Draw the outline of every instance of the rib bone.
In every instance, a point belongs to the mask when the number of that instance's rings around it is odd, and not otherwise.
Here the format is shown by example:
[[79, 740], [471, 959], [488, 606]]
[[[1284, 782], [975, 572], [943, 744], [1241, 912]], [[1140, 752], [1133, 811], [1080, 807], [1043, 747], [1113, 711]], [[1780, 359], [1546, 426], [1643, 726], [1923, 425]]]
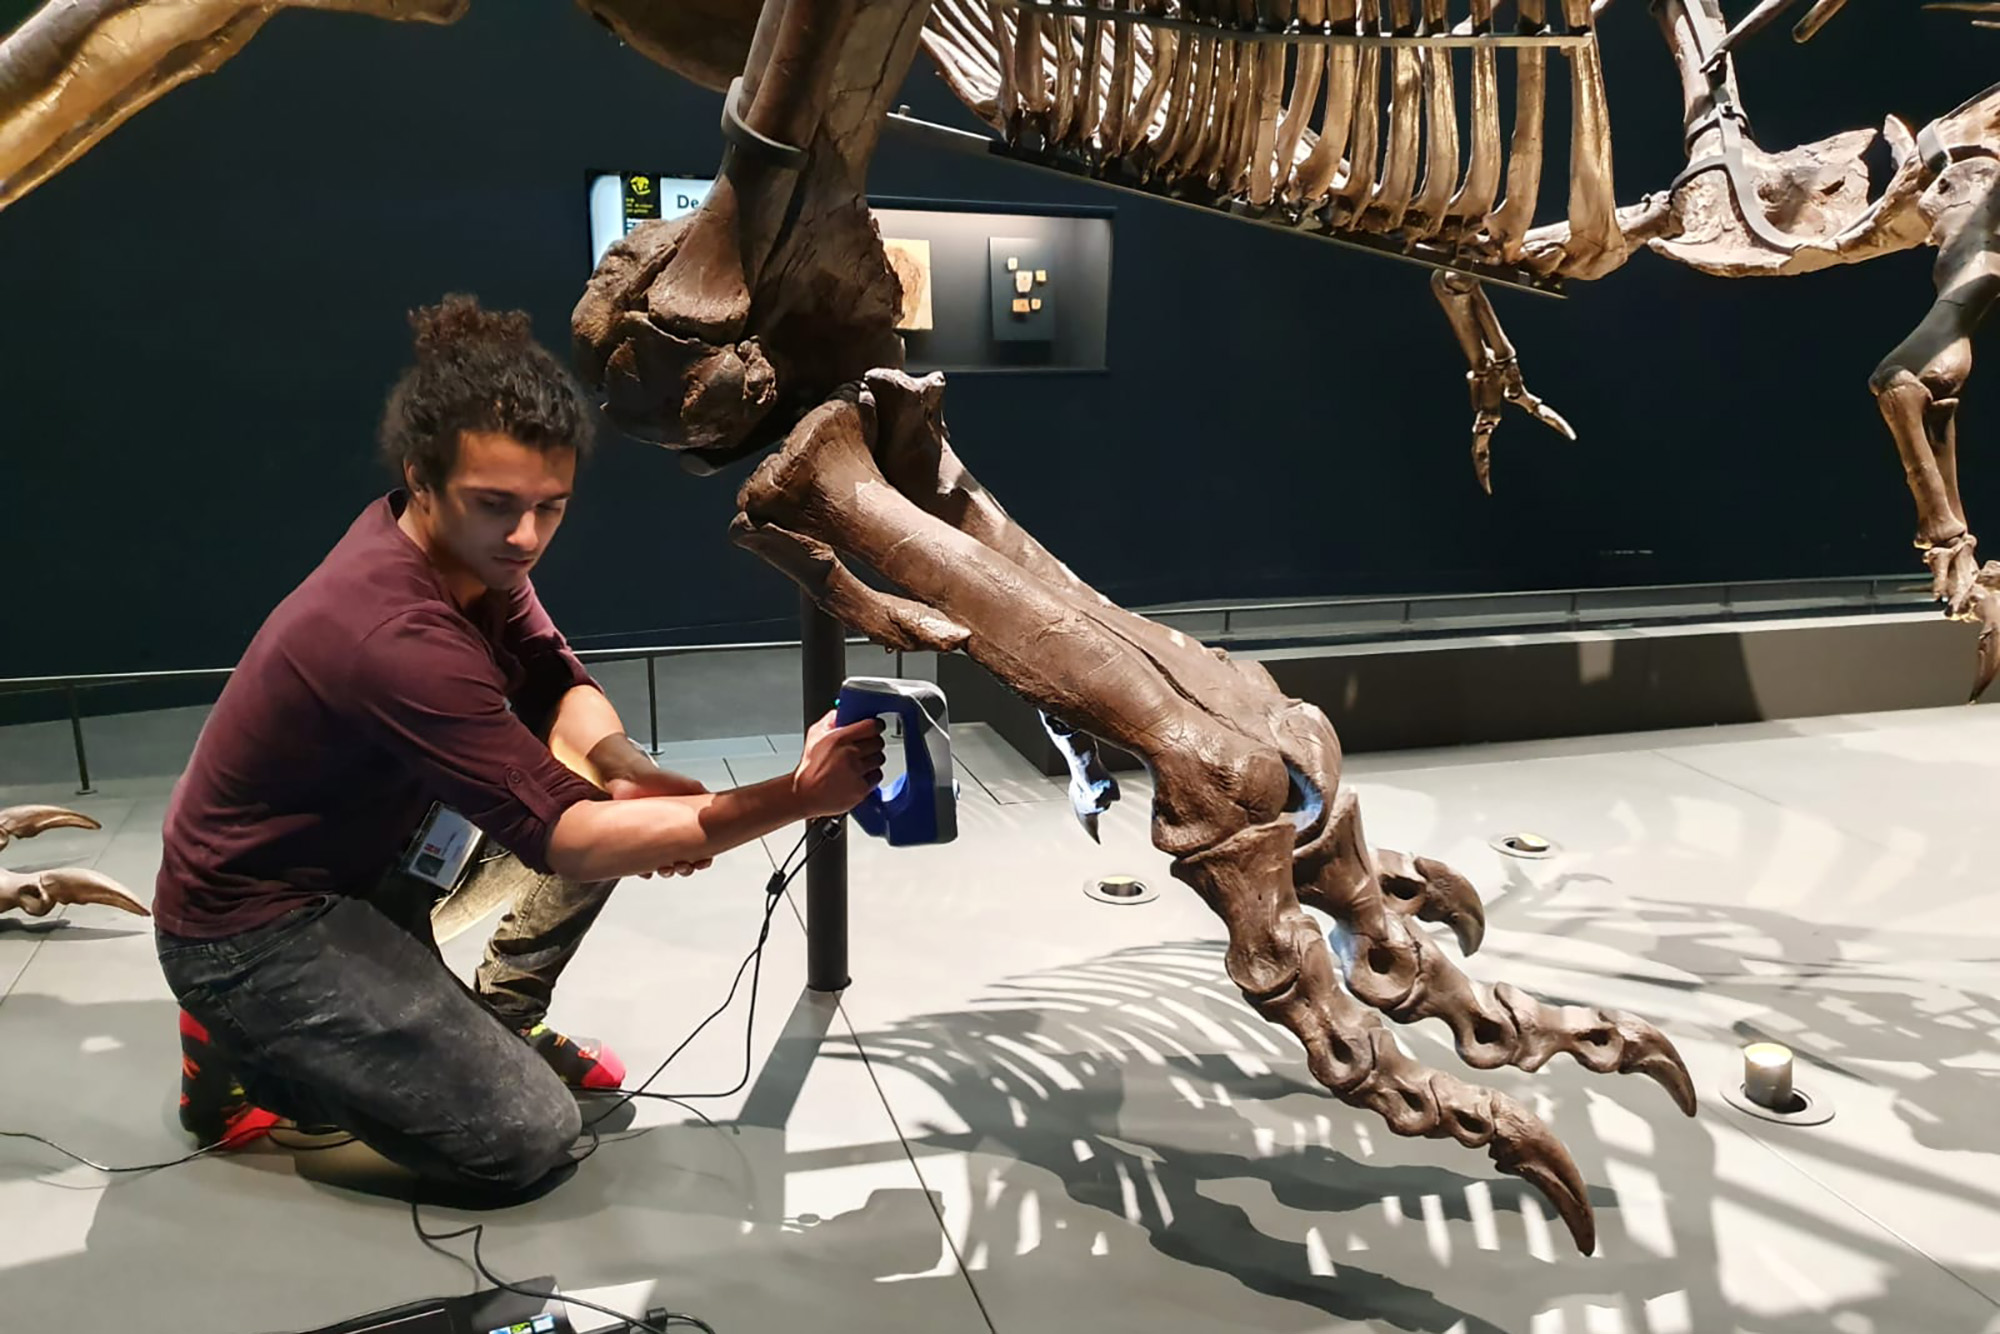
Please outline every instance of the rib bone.
[[[1339, 227], [1353, 220], [1371, 196], [1377, 169], [1380, 94], [1381, 48], [1372, 46], [1361, 49], [1352, 98], [1352, 115], [1346, 177], [1335, 187], [1328, 211], [1328, 222]], [[1361, 0], [1360, 23], [1364, 32], [1379, 31], [1380, 0]]]
[[[1291, 201], [1309, 208], [1322, 203], [1344, 160], [1355, 115], [1357, 81], [1361, 51], [1352, 45], [1337, 45], [1328, 52], [1324, 116], [1314, 148], [1298, 169]], [[1335, 31], [1353, 31], [1359, 0], [1330, 0], [1327, 19]]]
[[[1496, 199], [1502, 164], [1501, 137], [1497, 81], [1498, 52], [1490, 47], [1473, 51], [1470, 122], [1472, 141], [1470, 160], [1462, 187], [1446, 209], [1450, 219], [1459, 224], [1470, 222], [1475, 229], [1484, 220]], [[1493, 21], [1493, 0], [1472, 0], [1472, 19], [1474, 32], [1490, 32]]]
[[[1546, 83], [1545, 51], [1536, 47], [1517, 48], [1516, 82], [1517, 104], [1507, 172], [1507, 194], [1505, 202], [1487, 218], [1487, 231], [1502, 258], [1512, 263], [1520, 258], [1523, 240], [1533, 218], [1540, 187], [1543, 154]], [[1519, 0], [1519, 12], [1524, 29], [1540, 32], [1545, 26], [1545, 0]]]
[[[1442, 227], [1448, 203], [1458, 182], [1459, 162], [1458, 124], [1451, 52], [1442, 48], [1423, 52], [1426, 126], [1425, 177], [1411, 205], [1410, 232], [1420, 236], [1428, 236]], [[1448, 25], [1446, 0], [1424, 0], [1425, 30], [1436, 34]]]
[[1075, 19], [1065, 15], [1052, 17], [1050, 35], [1055, 46], [1056, 64], [1054, 119], [1052, 134], [1055, 143], [1068, 143], [1071, 137], [1077, 110], [1077, 57], [1075, 47]]
[[[1594, 278], [1623, 261], [1626, 253], [1616, 215], [1617, 205], [1613, 182], [1611, 137], [1599, 48], [1594, 40], [1581, 48], [1565, 48], [1571, 62], [1572, 104], [1571, 153], [1571, 185], [1568, 215], [1573, 232], [1562, 261], [1566, 273]], [[1590, 0], [1563, 0], [1565, 17], [1572, 29], [1588, 26]]]
[[1248, 198], [1253, 205], [1262, 207], [1271, 204], [1282, 170], [1289, 165], [1288, 159], [1278, 155], [1279, 131], [1286, 57], [1286, 47], [1267, 42], [1263, 47], [1257, 86], [1259, 107], [1249, 159], [1246, 165]]
[[[1391, 61], [1390, 124], [1385, 165], [1370, 207], [1358, 221], [1369, 230], [1399, 231], [1412, 199], [1419, 163], [1420, 137], [1424, 105], [1424, 62], [1422, 53], [1402, 46], [1394, 50]], [[1406, 27], [1409, 0], [1393, 0], [1397, 29]]]

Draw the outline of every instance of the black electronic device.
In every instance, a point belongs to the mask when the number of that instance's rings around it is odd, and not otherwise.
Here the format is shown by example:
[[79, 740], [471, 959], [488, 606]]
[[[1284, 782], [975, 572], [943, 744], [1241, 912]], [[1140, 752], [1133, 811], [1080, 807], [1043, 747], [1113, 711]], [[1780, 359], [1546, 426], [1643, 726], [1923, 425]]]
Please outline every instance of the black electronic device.
[[[465, 1296], [429, 1299], [381, 1310], [314, 1330], [309, 1334], [575, 1334], [564, 1303], [559, 1299], [548, 1301], [504, 1289], [494, 1289]], [[553, 1278], [545, 1277], [519, 1284], [529, 1290], [552, 1293], [557, 1290]]]

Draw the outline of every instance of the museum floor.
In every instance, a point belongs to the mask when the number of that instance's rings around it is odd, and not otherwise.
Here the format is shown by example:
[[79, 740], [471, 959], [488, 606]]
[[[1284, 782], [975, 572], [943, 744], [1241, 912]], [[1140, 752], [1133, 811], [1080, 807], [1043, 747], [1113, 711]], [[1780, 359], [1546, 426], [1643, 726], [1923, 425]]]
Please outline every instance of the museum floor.
[[[1486, 892], [1491, 927], [1474, 976], [1646, 1014], [1678, 1040], [1705, 1102], [1690, 1122], [1649, 1082], [1588, 1076], [1573, 1064], [1489, 1077], [1548, 1116], [1590, 1181], [1600, 1220], [1599, 1254], [1585, 1260], [1525, 1187], [1450, 1143], [1403, 1141], [1316, 1091], [1290, 1038], [1254, 1019], [1222, 974], [1222, 929], [1148, 845], [1142, 781], [1092, 843], [1077, 830], [1060, 790], [970, 724], [955, 739], [965, 778], [959, 843], [912, 851], [853, 838], [853, 986], [835, 1002], [802, 991], [804, 936], [795, 913], [781, 910], [768, 953], [745, 1094], [699, 1102], [713, 1126], [673, 1103], [649, 1103], [556, 1194], [486, 1216], [426, 1210], [431, 1229], [486, 1221], [485, 1262], [510, 1279], [554, 1275], [571, 1291], [654, 1280], [651, 1301], [698, 1314], [725, 1334], [773, 1331], [1493, 1330], [1534, 1334], [2000, 1332], [2000, 844], [2000, 711], [1955, 709], [1357, 759], [1350, 766], [1375, 841], [1452, 860]], [[11, 1330], [300, 1330], [403, 1300], [471, 1289], [468, 1270], [418, 1244], [405, 1205], [339, 1184], [343, 1153], [258, 1152], [109, 1180], [26, 1141], [0, 1141], [0, 1325]], [[38, 1131], [112, 1164], [174, 1157], [175, 1015], [141, 922], [89, 907], [55, 930], [0, 927], [0, 1047], [9, 1062], [0, 1128]], [[765, 879], [790, 838], [735, 851], [694, 880], [628, 882], [603, 918], [557, 999], [560, 1025], [613, 1039], [637, 1071], [650, 1070], [721, 997], [755, 933]], [[98, 794], [74, 797], [66, 723], [0, 731], [0, 802], [61, 801], [98, 816], [101, 833], [61, 831], [7, 850], [8, 866], [91, 865], [149, 893], [166, 791], [201, 715], [184, 712], [91, 721]], [[1750, 1120], [1719, 1097], [1753, 1034], [1795, 1047], [1801, 1085], [1837, 1112], [1813, 1129]], [[760, 734], [675, 745], [668, 760], [716, 785], [777, 772], [797, 738]], [[741, 1000], [658, 1083], [675, 1094], [729, 1088], [745, 1060]], [[1109, 872], [1160, 882], [1156, 901], [1115, 907], [1085, 897], [1085, 881]], [[1523, 829], [1558, 841], [1553, 860], [1508, 859], [1487, 840]], [[1459, 1071], [1434, 1023], [1404, 1030], [1413, 1051]], [[446, 951], [467, 967], [482, 943], [473, 932]]]

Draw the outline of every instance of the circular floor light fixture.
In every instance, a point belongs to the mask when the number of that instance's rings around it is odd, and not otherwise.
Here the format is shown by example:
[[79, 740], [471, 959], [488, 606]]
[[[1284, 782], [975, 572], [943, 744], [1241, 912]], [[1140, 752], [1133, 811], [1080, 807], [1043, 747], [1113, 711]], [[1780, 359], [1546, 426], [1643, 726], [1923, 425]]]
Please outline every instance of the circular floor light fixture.
[[1084, 884], [1085, 896], [1101, 902], [1124, 906], [1150, 902], [1158, 898], [1158, 891], [1136, 877], [1124, 875], [1110, 875], [1091, 879]]
[[1555, 856], [1558, 850], [1557, 845], [1547, 837], [1527, 831], [1518, 831], [1490, 839], [1490, 846], [1505, 855], [1528, 859], [1545, 859]]
[[1742, 1083], [1722, 1088], [1724, 1099], [1739, 1110], [1758, 1118], [1780, 1124], [1808, 1126], [1826, 1123], [1835, 1115], [1831, 1100], [1809, 1094], [1795, 1086], [1793, 1053], [1786, 1046], [1772, 1042], [1756, 1042], [1743, 1048], [1744, 1067]]

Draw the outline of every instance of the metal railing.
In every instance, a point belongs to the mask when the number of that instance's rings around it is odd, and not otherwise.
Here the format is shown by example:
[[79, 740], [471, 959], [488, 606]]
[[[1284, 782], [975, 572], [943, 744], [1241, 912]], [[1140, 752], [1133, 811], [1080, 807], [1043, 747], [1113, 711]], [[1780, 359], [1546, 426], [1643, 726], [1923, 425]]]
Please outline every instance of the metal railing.
[[[131, 684], [225, 679], [234, 673], [235, 667], [198, 668], [0, 678], [0, 694], [60, 692], [65, 696], [78, 774], [78, 795], [89, 795], [96, 790], [91, 786], [79, 695], [81, 690]], [[617, 662], [644, 659], [646, 672], [650, 753], [660, 753], [656, 663], [661, 659], [715, 652], [800, 649], [802, 639], [571, 650], [584, 662]], [[851, 637], [845, 643], [867, 645], [866, 638]], [[897, 654], [899, 673], [902, 654]]]
[[[1381, 642], [1469, 633], [1549, 632], [1767, 617], [1790, 617], [1922, 610], [1931, 603], [1929, 584], [1920, 577], [1897, 575], [1456, 594], [1337, 597], [1246, 602], [1183, 602], [1133, 609], [1216, 646], [1253, 647]], [[0, 694], [60, 692], [65, 696], [81, 794], [92, 794], [80, 696], [84, 690], [124, 685], [228, 678], [233, 666], [0, 678]], [[801, 639], [574, 649], [583, 662], [645, 662], [649, 750], [660, 754], [657, 665], [660, 660], [706, 653], [798, 650]], [[867, 645], [866, 638], [848, 637], [846, 645]], [[895, 673], [902, 675], [904, 655], [898, 652]]]
[[[1920, 576], [1886, 575], [1495, 592], [1364, 596], [1217, 603], [1185, 602], [1134, 609], [1213, 644], [1239, 647], [1374, 642], [1469, 633], [1550, 632], [1770, 618], [1919, 611], [1934, 605], [1928, 581]], [[1265, 617], [1265, 624], [1243, 625], [1244, 617]]]

